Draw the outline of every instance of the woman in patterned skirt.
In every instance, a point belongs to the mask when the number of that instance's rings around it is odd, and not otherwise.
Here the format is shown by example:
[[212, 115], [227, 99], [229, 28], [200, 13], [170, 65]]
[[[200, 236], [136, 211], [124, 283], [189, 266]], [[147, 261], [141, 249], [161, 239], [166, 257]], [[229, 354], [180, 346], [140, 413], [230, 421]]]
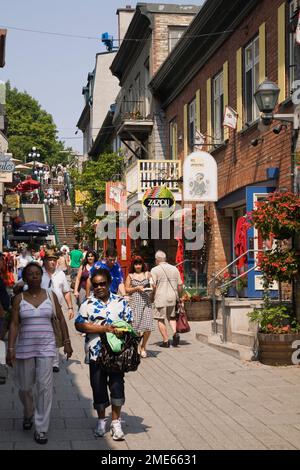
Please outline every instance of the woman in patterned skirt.
[[151, 298], [152, 290], [152, 280], [151, 275], [147, 270], [143, 259], [139, 256], [135, 256], [132, 260], [130, 269], [130, 273], [127, 277], [125, 285], [126, 292], [130, 297], [130, 305], [133, 312], [133, 322], [132, 324], [134, 329], [141, 334], [143, 333], [143, 340], [141, 346], [141, 357], [145, 358], [147, 357], [146, 346], [148, 340], [153, 329], [153, 319]]

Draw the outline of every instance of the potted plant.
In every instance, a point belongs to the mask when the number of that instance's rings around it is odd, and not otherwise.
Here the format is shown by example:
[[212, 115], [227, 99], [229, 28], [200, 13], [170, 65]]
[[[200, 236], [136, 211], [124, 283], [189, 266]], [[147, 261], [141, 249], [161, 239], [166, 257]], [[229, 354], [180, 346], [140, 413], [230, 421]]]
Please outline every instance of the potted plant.
[[200, 292], [198, 289], [194, 289], [186, 288], [182, 299], [184, 302], [185, 310], [189, 321], [208, 321], [212, 319], [212, 309], [211, 300], [204, 296], [204, 292]]
[[275, 366], [292, 365], [293, 347], [294, 342], [300, 340], [300, 325], [297, 321], [290, 306], [279, 303], [272, 302], [267, 298], [265, 298], [263, 306], [255, 309], [248, 314], [250, 321], [258, 324], [258, 358], [263, 364]]
[[243, 298], [247, 297], [247, 290], [248, 284], [247, 275], [245, 275], [237, 280], [236, 283], [236, 289], [238, 296], [238, 297]]

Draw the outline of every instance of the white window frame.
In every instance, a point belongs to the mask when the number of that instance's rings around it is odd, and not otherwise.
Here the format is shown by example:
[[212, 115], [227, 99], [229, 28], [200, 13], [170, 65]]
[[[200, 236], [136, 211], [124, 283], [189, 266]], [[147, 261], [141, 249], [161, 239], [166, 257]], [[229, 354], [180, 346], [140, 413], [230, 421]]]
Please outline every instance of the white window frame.
[[188, 108], [188, 141], [190, 150], [193, 151], [194, 149], [195, 142], [196, 128], [196, 98], [195, 98], [189, 103]]
[[[177, 160], [177, 143], [176, 145], [177, 139], [177, 121], [175, 117], [169, 124], [169, 144], [170, 160]], [[174, 143], [174, 133], [175, 135], [175, 146], [173, 145]]]
[[[245, 109], [245, 117], [247, 123], [251, 123], [255, 121], [259, 118], [259, 110], [257, 106], [256, 102], [254, 98], [254, 94], [259, 84], [259, 61], [260, 57], [259, 48], [259, 36], [257, 35], [244, 49], [244, 62], [245, 66], [244, 81], [244, 87]], [[247, 97], [248, 93], [250, 94], [252, 103], [251, 104], [251, 117], [249, 114], [248, 103], [248, 99]], [[249, 76], [249, 72], [251, 72], [251, 88], [249, 91], [247, 85], [247, 77]], [[252, 61], [249, 63], [247, 63], [247, 53], [250, 49], [252, 56]], [[259, 52], [255, 55], [256, 50]]]
[[221, 144], [224, 140], [224, 129], [223, 125], [224, 117], [224, 75], [222, 70], [213, 80], [213, 130], [214, 144]]
[[169, 53], [172, 51], [187, 28], [187, 26], [168, 26], [168, 49]]
[[[295, 68], [296, 64], [295, 55], [295, 39], [296, 33], [291, 32], [290, 34], [289, 32], [289, 43], [288, 64], [288, 68], [289, 86], [289, 90], [292, 94], [293, 90], [293, 83], [295, 80], [296, 71]], [[292, 17], [293, 17], [294, 12], [298, 9], [298, 0], [291, 0], [288, 5], [289, 11], [289, 21], [290, 23]]]

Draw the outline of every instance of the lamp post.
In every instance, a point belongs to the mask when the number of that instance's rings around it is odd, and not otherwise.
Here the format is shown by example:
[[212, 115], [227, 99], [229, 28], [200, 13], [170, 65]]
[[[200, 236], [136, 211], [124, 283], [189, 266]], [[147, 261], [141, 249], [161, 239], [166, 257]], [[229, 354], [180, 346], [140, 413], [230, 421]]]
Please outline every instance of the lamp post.
[[58, 199], [54, 197], [54, 192], [53, 188], [49, 188], [48, 190], [48, 194], [44, 196], [44, 204], [48, 206], [49, 208], [49, 212], [50, 224], [52, 224], [52, 207], [58, 204]]
[[[34, 145], [31, 150], [28, 154], [28, 158], [33, 159], [34, 163], [33, 169], [33, 173], [35, 171], [36, 159], [40, 158], [40, 153], [37, 152], [37, 149]], [[25, 158], [25, 165], [26, 163], [26, 156]]]
[[[293, 123], [292, 151], [293, 155], [293, 189], [294, 193], [299, 195], [299, 168], [298, 153], [300, 156], [300, 141], [299, 137], [300, 119], [300, 106], [295, 106], [294, 114], [272, 114], [278, 102], [280, 91], [279, 87], [273, 82], [267, 79], [259, 85], [254, 95], [258, 107], [261, 113], [262, 113], [261, 118], [264, 125], [268, 126], [275, 120]], [[300, 320], [300, 277], [299, 275], [294, 279], [293, 302], [298, 321]], [[294, 238], [295, 249], [300, 250], [300, 238], [298, 234]]]

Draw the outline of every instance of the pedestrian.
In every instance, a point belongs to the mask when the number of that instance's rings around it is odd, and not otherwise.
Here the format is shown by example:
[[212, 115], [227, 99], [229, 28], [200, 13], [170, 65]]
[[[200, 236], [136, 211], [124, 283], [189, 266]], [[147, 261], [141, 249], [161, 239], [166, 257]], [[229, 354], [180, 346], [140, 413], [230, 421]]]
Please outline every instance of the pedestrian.
[[110, 273], [112, 280], [110, 288], [112, 293], [118, 293], [122, 296], [125, 296], [126, 294], [124, 282], [124, 277], [121, 266], [117, 261], [117, 253], [114, 248], [110, 248], [106, 250], [106, 254], [105, 259], [100, 261], [96, 262], [90, 272], [90, 277], [87, 282], [86, 287], [86, 296], [89, 297], [91, 288], [91, 277], [94, 271], [95, 270], [100, 268], [107, 269]]
[[90, 271], [94, 265], [98, 261], [98, 257], [96, 252], [89, 250], [91, 251], [87, 251], [86, 255], [82, 264], [77, 274], [74, 290], [74, 294], [77, 300], [79, 306], [85, 301], [87, 297], [86, 292], [86, 285], [90, 275]]
[[136, 332], [143, 336], [141, 347], [141, 357], [146, 359], [147, 355], [146, 346], [151, 333], [154, 329], [153, 324], [153, 316], [151, 299], [151, 295], [153, 291], [151, 286], [152, 280], [151, 274], [147, 270], [143, 259], [139, 256], [135, 256], [132, 260], [130, 268], [130, 273], [127, 277], [125, 285], [126, 292], [130, 297], [129, 303], [133, 313], [133, 327]]
[[155, 257], [157, 266], [150, 271], [153, 279], [154, 297], [154, 317], [158, 322], [158, 327], [164, 341], [160, 345], [160, 347], [169, 348], [170, 344], [166, 322], [168, 319], [173, 332], [173, 336], [172, 343], [173, 347], [177, 347], [181, 338], [176, 331], [176, 304], [183, 292], [183, 285], [180, 274], [177, 268], [168, 263], [167, 264], [166, 255], [163, 251], [157, 251]]
[[79, 269], [81, 265], [81, 262], [83, 258], [83, 254], [81, 250], [79, 250], [79, 246], [78, 244], [74, 244], [73, 249], [70, 253], [70, 258], [71, 278], [71, 282], [75, 283], [75, 280]]
[[33, 261], [33, 257], [30, 254], [27, 249], [27, 247], [22, 247], [21, 251], [18, 257], [17, 258], [17, 267], [18, 279], [19, 281], [22, 277], [22, 272], [24, 268], [29, 263]]
[[57, 265], [57, 269], [58, 269], [64, 272], [65, 275], [68, 275], [69, 271], [70, 258], [68, 253], [67, 253], [66, 249], [60, 249], [62, 250], [58, 253], [59, 257]]
[[[42, 288], [47, 289], [51, 289], [56, 295], [61, 306], [65, 300], [68, 310], [68, 319], [70, 320], [74, 318], [74, 312], [71, 295], [71, 288], [67, 280], [66, 276], [64, 272], [58, 269], [57, 264], [59, 256], [54, 250], [48, 249], [50, 250], [46, 250], [45, 255], [43, 259], [43, 265]], [[55, 357], [53, 363], [53, 372], [58, 373], [59, 371], [59, 349], [57, 348]]]
[[[22, 279], [28, 286], [28, 290], [14, 298], [12, 310], [12, 317], [8, 339], [7, 364], [15, 369], [16, 382], [19, 388], [19, 396], [24, 407], [23, 430], [31, 430], [34, 421], [35, 427], [34, 440], [40, 444], [47, 444], [47, 434], [49, 426], [53, 394], [53, 359], [56, 353], [55, 337], [51, 319], [55, 313], [59, 320], [63, 337], [64, 351], [68, 359], [73, 354], [67, 326], [57, 297], [54, 293], [55, 312], [49, 293], [41, 287], [43, 272], [42, 268], [36, 263], [31, 262], [23, 269]], [[34, 401], [32, 389], [36, 385], [36, 395]]]
[[4, 261], [4, 256], [2, 252], [0, 252], [0, 340], [5, 338], [4, 337], [6, 332], [5, 323], [5, 315], [9, 308], [10, 304], [10, 298], [7, 291], [3, 277]]
[[[112, 420], [110, 429], [113, 439], [118, 441], [124, 439], [124, 433], [122, 429], [120, 419], [121, 407], [125, 402], [124, 379], [124, 374], [120, 372], [111, 372], [102, 367], [97, 361], [101, 352], [101, 339], [100, 334], [109, 332], [116, 333], [116, 331], [112, 325], [114, 321], [124, 320], [130, 324], [132, 320], [132, 313], [128, 303], [125, 299], [122, 299], [110, 291], [110, 286], [112, 279], [109, 270], [101, 268], [93, 271], [91, 276], [91, 280], [94, 291], [92, 296], [83, 303], [80, 308], [75, 323], [76, 329], [80, 332], [86, 334], [86, 346], [89, 352], [87, 360], [89, 362], [90, 380], [93, 393], [94, 409], [97, 411], [98, 417], [97, 425], [95, 431], [95, 436], [103, 437], [106, 431], [105, 410], [111, 403], [112, 407]], [[109, 399], [107, 386], [111, 394]]]

